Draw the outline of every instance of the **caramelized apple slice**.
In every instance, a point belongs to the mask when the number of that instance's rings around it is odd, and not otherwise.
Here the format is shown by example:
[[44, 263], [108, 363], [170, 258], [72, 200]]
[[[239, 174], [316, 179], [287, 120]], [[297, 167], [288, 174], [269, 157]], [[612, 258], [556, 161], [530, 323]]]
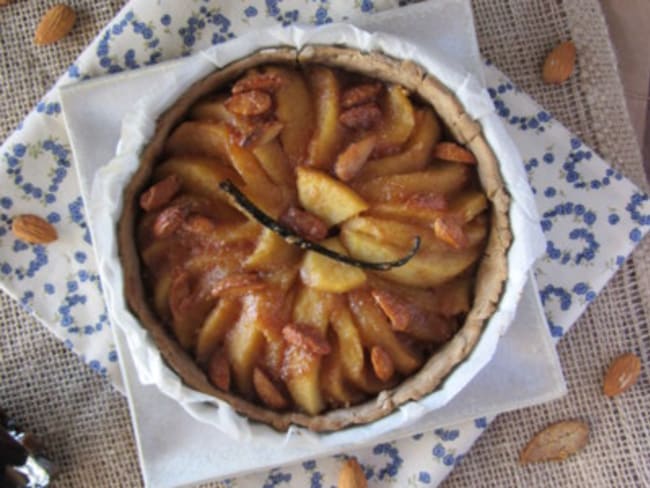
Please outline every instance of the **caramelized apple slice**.
[[371, 202], [402, 202], [410, 196], [419, 193], [433, 193], [443, 195], [449, 195], [459, 190], [467, 182], [470, 173], [465, 166], [448, 163], [443, 163], [422, 171], [388, 176], [382, 176], [354, 185], [360, 196]]
[[341, 363], [345, 377], [355, 384], [363, 383], [364, 372], [364, 353], [360, 335], [347, 304], [333, 310], [331, 318], [331, 325], [336, 334], [341, 354]]
[[299, 346], [292, 344], [288, 344], [285, 350], [283, 370], [282, 368], [284, 381], [295, 404], [299, 409], [311, 415], [316, 415], [325, 407], [320, 386], [321, 356]]
[[473, 280], [468, 277], [459, 277], [433, 290], [435, 298], [434, 302], [440, 314], [447, 317], [451, 317], [462, 313], [466, 313], [470, 310], [471, 304], [472, 286]]
[[253, 153], [273, 183], [279, 186], [293, 189], [295, 185], [294, 171], [289, 161], [278, 140], [275, 139], [265, 144], [257, 146], [253, 149]]
[[191, 349], [194, 345], [196, 341], [196, 335], [204, 317], [207, 313], [214, 302], [214, 300], [196, 291], [190, 273], [183, 271], [174, 276], [171, 283], [169, 295], [169, 305], [172, 316], [172, 331], [182, 347], [187, 350]]
[[193, 105], [188, 116], [192, 119], [198, 121], [223, 122], [235, 126], [239, 126], [244, 118], [231, 112], [226, 108], [224, 103], [230, 96], [226, 93], [221, 93], [214, 97], [202, 100]]
[[199, 332], [195, 349], [195, 355], [197, 362], [201, 365], [206, 365], [211, 355], [219, 346], [223, 341], [228, 332], [238, 320], [241, 309], [241, 303], [236, 299], [222, 298], [207, 316], [204, 321]]
[[277, 268], [285, 266], [297, 260], [300, 254], [299, 248], [288, 243], [275, 232], [267, 228], [264, 228], [254, 251], [247, 259], [243, 265], [247, 269], [265, 271], [270, 271]]
[[253, 398], [254, 390], [252, 376], [255, 365], [263, 351], [264, 343], [264, 336], [261, 331], [263, 329], [258, 322], [260, 318], [258, 297], [251, 293], [243, 298], [242, 312], [238, 321], [226, 336], [225, 347], [235, 378], [235, 384], [239, 392], [247, 398]]
[[275, 93], [276, 111], [276, 116], [283, 126], [280, 136], [283, 148], [290, 162], [294, 167], [302, 163], [306, 159], [308, 146], [314, 130], [314, 111], [310, 92], [302, 75], [295, 71], [278, 67], [271, 67], [267, 70], [268, 74], [279, 77], [284, 81]]
[[[335, 261], [321, 254], [311, 251], [307, 251], [302, 262], [300, 273], [303, 283], [310, 287], [327, 292], [340, 293], [344, 293], [363, 285], [366, 279], [365, 273], [360, 269], [347, 264]], [[324, 246], [339, 253], [346, 255], [347, 252], [340, 242], [338, 238], [332, 238], [320, 243]]]
[[303, 167], [296, 167], [298, 195], [300, 203], [305, 209], [321, 218], [330, 225], [335, 225], [367, 209], [367, 203], [349, 187], [321, 171]]
[[315, 101], [316, 122], [314, 134], [309, 144], [305, 165], [321, 169], [329, 170], [334, 163], [343, 143], [344, 129], [339, 122], [340, 106], [340, 89], [338, 80], [335, 74], [330, 68], [319, 66], [310, 70], [308, 75], [312, 96]]
[[361, 399], [360, 393], [355, 391], [348, 387], [345, 381], [342, 363], [342, 356], [338, 343], [333, 343], [331, 353], [323, 358], [320, 376], [320, 382], [323, 394], [324, 400], [330, 405], [338, 407], [347, 407]]
[[348, 302], [361, 336], [365, 345], [372, 346], [379, 346], [390, 355], [397, 370], [404, 375], [412, 374], [421, 364], [421, 359], [400, 342], [393, 332], [389, 323], [367, 290], [356, 290], [348, 294]]
[[207, 198], [214, 202], [215, 201], [227, 202], [227, 197], [221, 192], [217, 190], [219, 182], [229, 178], [236, 184], [242, 185], [242, 181], [238, 174], [231, 168], [205, 157], [194, 157], [172, 158], [161, 163], [154, 171], [154, 179], [159, 180], [171, 174], [175, 174], [179, 176], [182, 181], [182, 191], [194, 195]]
[[411, 135], [405, 145], [404, 151], [394, 155], [368, 161], [357, 175], [356, 180], [367, 180], [377, 177], [423, 170], [428, 165], [432, 158], [431, 154], [434, 146], [440, 138], [441, 132], [440, 123], [430, 108], [424, 108], [416, 111], [416, 125]]
[[161, 267], [158, 272], [153, 284], [153, 298], [154, 310], [159, 317], [166, 321], [170, 319], [169, 297], [172, 281], [172, 270], [168, 267]]
[[188, 121], [183, 123], [175, 129], [165, 144], [164, 153], [169, 156], [202, 156], [224, 160], [228, 159], [227, 145], [229, 138], [229, 133], [228, 126], [224, 123], [220, 123], [204, 121]]
[[228, 142], [227, 147], [230, 162], [244, 181], [246, 185], [242, 190], [255, 204], [268, 214], [275, 218], [279, 216], [289, 204], [290, 198], [289, 194], [272, 182], [255, 157], [250, 151], [235, 144]]
[[451, 200], [445, 209], [438, 209], [434, 206], [428, 207], [408, 200], [402, 203], [396, 203], [390, 202], [384, 203], [380, 203], [371, 207], [366, 215], [429, 226], [433, 224], [435, 220], [440, 218], [449, 217], [461, 223], [466, 223], [470, 221], [487, 209], [487, 199], [483, 193], [478, 191], [467, 191], [456, 197]]
[[415, 124], [415, 116], [413, 106], [408, 97], [405, 89], [398, 85], [392, 85], [385, 92], [381, 100], [381, 106], [383, 117], [377, 132], [378, 137], [377, 142], [376, 151], [380, 153], [383, 151], [390, 151], [401, 147], [407, 140], [413, 131]]
[[292, 319], [295, 323], [309, 324], [315, 327], [324, 338], [326, 336], [330, 316], [336, 305], [338, 299], [336, 295], [309, 287], [301, 286], [297, 292], [294, 304]]
[[413, 286], [426, 287], [439, 285], [464, 271], [478, 259], [483, 248], [483, 242], [486, 232], [485, 226], [468, 226], [466, 230], [468, 239], [468, 248], [460, 250], [455, 250], [435, 237], [429, 229], [400, 222], [368, 218], [356, 218], [343, 224], [340, 237], [349, 254], [356, 258], [369, 261], [382, 261], [396, 259], [408, 250], [409, 244], [417, 234], [422, 238], [420, 250], [406, 265], [381, 273], [386, 279]]

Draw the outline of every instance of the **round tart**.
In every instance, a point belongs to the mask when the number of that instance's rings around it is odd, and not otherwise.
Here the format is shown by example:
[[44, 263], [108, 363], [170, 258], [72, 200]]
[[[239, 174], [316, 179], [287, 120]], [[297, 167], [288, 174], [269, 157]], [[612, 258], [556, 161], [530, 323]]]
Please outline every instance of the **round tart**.
[[380, 419], [400, 405], [434, 391], [456, 365], [471, 353], [484, 325], [496, 309], [506, 277], [506, 253], [511, 240], [508, 219], [509, 200], [496, 161], [477, 124], [437, 80], [412, 63], [341, 47], [309, 46], [299, 51], [291, 49], [266, 50], [231, 64], [198, 82], [159, 119], [154, 137], [142, 152], [139, 168], [126, 189], [118, 237], [128, 305], [152, 336], [166, 361], [190, 387], [224, 400], [247, 417], [285, 431], [292, 424], [324, 432]]

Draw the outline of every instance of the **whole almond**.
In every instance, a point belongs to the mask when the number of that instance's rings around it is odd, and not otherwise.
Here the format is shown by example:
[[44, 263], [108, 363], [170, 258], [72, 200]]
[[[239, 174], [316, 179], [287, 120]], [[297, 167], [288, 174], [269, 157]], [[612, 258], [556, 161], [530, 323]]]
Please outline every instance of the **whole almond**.
[[434, 158], [446, 161], [467, 164], [476, 164], [476, 159], [473, 153], [461, 146], [453, 142], [446, 142], [440, 142], [434, 147], [433, 154]]
[[560, 84], [566, 81], [571, 75], [575, 67], [576, 53], [576, 49], [575, 44], [571, 41], [565, 41], [556, 46], [548, 55], [543, 65], [542, 76], [543, 81], [548, 84]]
[[45, 244], [55, 241], [58, 237], [56, 229], [48, 222], [39, 216], [28, 214], [13, 217], [12, 230], [13, 234], [19, 239], [34, 244]]
[[41, 19], [36, 29], [34, 39], [35, 44], [40, 45], [46, 45], [54, 43], [66, 36], [71, 31], [76, 19], [76, 13], [72, 8], [64, 4], [57, 4], [48, 10]]
[[339, 473], [338, 488], [367, 488], [367, 481], [364, 473], [361, 467], [355, 458], [349, 458], [342, 467]]
[[562, 461], [580, 450], [587, 444], [589, 436], [589, 427], [585, 422], [577, 420], [570, 420], [566, 421], [561, 421], [550, 425], [538, 433], [532, 438], [521, 452], [519, 460], [521, 464], [549, 461]]
[[641, 361], [634, 353], [627, 353], [619, 356], [612, 361], [605, 375], [603, 383], [603, 393], [609, 397], [613, 397], [622, 393], [634, 385], [637, 381], [641, 371]]

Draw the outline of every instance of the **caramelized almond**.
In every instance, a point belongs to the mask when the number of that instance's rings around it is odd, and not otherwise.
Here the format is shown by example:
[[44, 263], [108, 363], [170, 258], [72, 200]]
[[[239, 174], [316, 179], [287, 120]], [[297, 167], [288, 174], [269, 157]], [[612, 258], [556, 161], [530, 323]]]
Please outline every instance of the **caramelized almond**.
[[354, 178], [368, 160], [375, 147], [377, 139], [376, 135], [371, 135], [356, 142], [351, 143], [344, 151], [340, 153], [334, 167], [334, 172], [339, 179], [347, 182]]
[[544, 63], [542, 71], [542, 78], [545, 83], [550, 84], [560, 84], [566, 81], [572, 74], [575, 66], [576, 56], [576, 49], [575, 44], [571, 41], [565, 41], [556, 46], [547, 56]]
[[282, 332], [284, 339], [289, 343], [307, 350], [319, 355], [325, 355], [330, 353], [331, 347], [325, 338], [321, 336], [317, 330], [307, 325], [296, 323], [290, 323], [283, 327]]
[[400, 331], [404, 331], [407, 327], [411, 319], [411, 313], [408, 304], [395, 295], [385, 290], [374, 289], [370, 292], [377, 304], [388, 318], [394, 330]]
[[379, 346], [373, 346], [371, 350], [371, 364], [376, 375], [381, 381], [386, 382], [390, 380], [393, 376], [395, 371], [394, 363], [391, 357], [384, 349]]
[[182, 185], [181, 179], [177, 175], [172, 174], [153, 185], [140, 196], [140, 205], [145, 211], [149, 211], [158, 209], [170, 202], [173, 197], [178, 193]]
[[448, 207], [448, 202], [443, 194], [430, 193], [416, 193], [408, 197], [406, 201], [404, 202], [407, 207], [420, 209], [435, 210], [446, 210]]
[[382, 83], [366, 83], [346, 89], [341, 96], [341, 107], [345, 109], [375, 101], [379, 95], [382, 89]]
[[234, 273], [227, 276], [217, 282], [211, 291], [211, 295], [215, 297], [232, 296], [239, 296], [248, 292], [260, 290], [266, 287], [265, 281], [257, 273], [249, 272], [242, 272], [240, 273]]
[[218, 349], [211, 355], [208, 367], [208, 377], [214, 386], [223, 391], [229, 391], [230, 387], [231, 379], [230, 366], [226, 355], [223, 349]]
[[317, 216], [311, 213], [293, 206], [288, 208], [280, 218], [279, 221], [304, 238], [315, 241], [323, 240], [327, 237], [329, 228], [325, 222]]
[[270, 93], [274, 92], [284, 84], [284, 79], [276, 73], [265, 73], [253, 72], [238, 80], [233, 86], [231, 92], [234, 94], [255, 90], [259, 90]]
[[270, 408], [277, 410], [281, 410], [287, 408], [289, 404], [287, 399], [269, 378], [261, 369], [256, 367], [253, 372], [253, 384], [256, 392], [261, 401]]
[[434, 148], [433, 154], [434, 158], [440, 159], [446, 161], [467, 164], [476, 164], [477, 162], [473, 153], [461, 146], [453, 142], [439, 142]]
[[437, 218], [434, 223], [434, 231], [437, 238], [456, 249], [463, 249], [467, 247], [469, 242], [468, 238], [460, 224], [451, 218]]
[[257, 90], [248, 91], [239, 93], [233, 95], [223, 103], [230, 112], [238, 115], [249, 116], [254, 116], [264, 114], [271, 108], [272, 100], [269, 94], [263, 91]]
[[153, 225], [153, 233], [156, 237], [165, 238], [174, 234], [183, 224], [188, 214], [188, 210], [180, 206], [171, 206], [164, 209], [157, 215]]
[[362, 129], [366, 130], [370, 129], [380, 121], [382, 117], [382, 113], [379, 107], [376, 103], [372, 102], [350, 108], [341, 113], [339, 117], [340, 122], [347, 127], [353, 129]]

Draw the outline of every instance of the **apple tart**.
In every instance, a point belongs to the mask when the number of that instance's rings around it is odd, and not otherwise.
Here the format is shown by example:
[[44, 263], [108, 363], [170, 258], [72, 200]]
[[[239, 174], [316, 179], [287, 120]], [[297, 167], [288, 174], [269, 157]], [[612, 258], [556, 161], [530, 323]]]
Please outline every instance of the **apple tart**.
[[125, 191], [123, 213], [119, 223], [119, 241], [128, 305], [153, 337], [165, 359], [188, 386], [226, 401], [240, 413], [283, 431], [292, 423], [322, 432], [379, 419], [401, 404], [432, 392], [472, 350], [486, 321], [496, 309], [506, 277], [506, 252], [511, 239], [508, 222], [509, 201], [496, 161], [477, 124], [437, 80], [412, 63], [341, 47], [311, 46], [298, 52], [290, 49], [266, 50], [234, 63], [198, 82], [159, 119], [155, 135], [141, 154], [141, 165]]

